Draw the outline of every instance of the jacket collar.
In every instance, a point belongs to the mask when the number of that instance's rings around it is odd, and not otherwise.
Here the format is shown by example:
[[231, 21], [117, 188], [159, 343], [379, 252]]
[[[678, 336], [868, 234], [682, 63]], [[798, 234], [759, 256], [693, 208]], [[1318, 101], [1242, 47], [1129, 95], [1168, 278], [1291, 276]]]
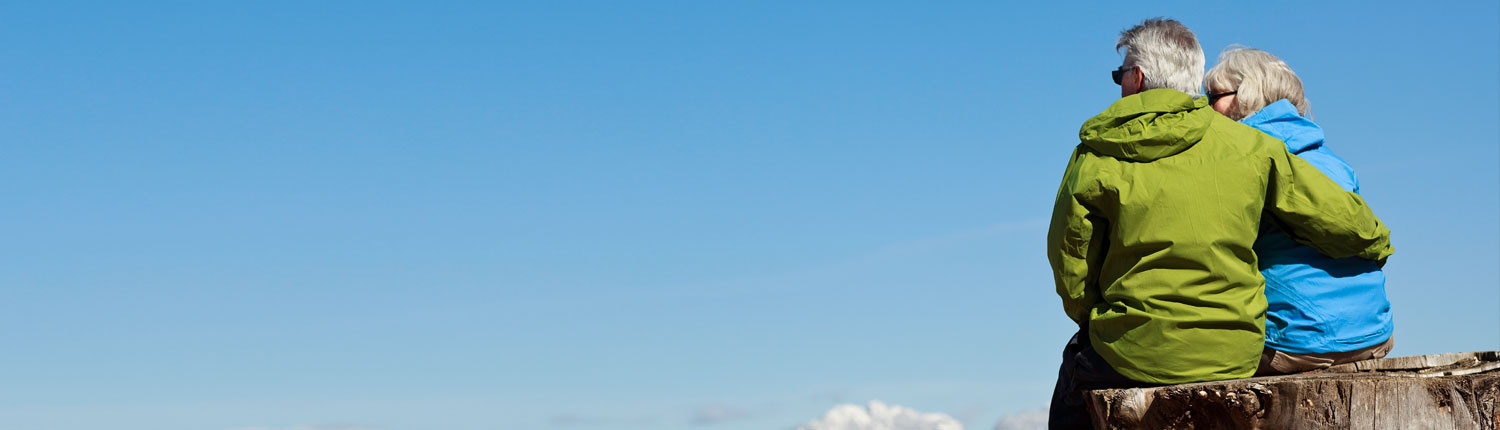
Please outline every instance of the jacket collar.
[[1282, 99], [1245, 118], [1242, 122], [1284, 141], [1289, 151], [1295, 154], [1310, 150], [1322, 145], [1326, 136], [1321, 128], [1310, 120], [1298, 114], [1297, 109], [1287, 99]]

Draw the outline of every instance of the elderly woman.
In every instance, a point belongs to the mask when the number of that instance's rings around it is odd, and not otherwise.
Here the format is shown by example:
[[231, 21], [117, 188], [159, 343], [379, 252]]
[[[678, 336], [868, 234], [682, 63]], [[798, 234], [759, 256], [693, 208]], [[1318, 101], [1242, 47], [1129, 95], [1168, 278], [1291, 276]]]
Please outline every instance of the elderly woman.
[[[1314, 370], [1352, 361], [1384, 357], [1392, 347], [1393, 322], [1380, 262], [1355, 257], [1333, 259], [1297, 242], [1274, 223], [1264, 222], [1253, 248], [1259, 258], [1259, 268], [1264, 278], [1268, 309], [1266, 317], [1266, 340], [1258, 375], [1283, 374]], [[1290, 152], [1305, 160], [1347, 190], [1358, 193], [1359, 185], [1353, 169], [1324, 143], [1324, 132], [1312, 120], [1300, 79], [1281, 59], [1261, 50], [1232, 47], [1220, 54], [1219, 63], [1205, 74], [1205, 85], [1212, 108], [1230, 118], [1243, 122], [1285, 142]]]

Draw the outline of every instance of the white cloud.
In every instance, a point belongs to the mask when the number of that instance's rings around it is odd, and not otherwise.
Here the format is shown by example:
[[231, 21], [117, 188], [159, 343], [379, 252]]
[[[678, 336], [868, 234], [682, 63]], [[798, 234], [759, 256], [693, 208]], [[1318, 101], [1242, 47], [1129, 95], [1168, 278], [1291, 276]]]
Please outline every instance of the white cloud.
[[963, 430], [963, 425], [952, 417], [941, 413], [924, 413], [905, 407], [894, 405], [887, 405], [875, 399], [866, 407], [850, 404], [836, 406], [828, 411], [820, 419], [798, 426], [796, 430]]
[[1047, 428], [1048, 418], [1048, 408], [1023, 411], [1003, 416], [996, 423], [993, 430], [1042, 430]]

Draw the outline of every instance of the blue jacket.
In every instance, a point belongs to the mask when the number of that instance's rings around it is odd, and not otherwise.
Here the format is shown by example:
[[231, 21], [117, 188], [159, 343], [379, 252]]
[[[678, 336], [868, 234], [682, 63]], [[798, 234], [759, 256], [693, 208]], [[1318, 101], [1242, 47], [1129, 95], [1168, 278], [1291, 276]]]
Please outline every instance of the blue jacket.
[[[1274, 349], [1296, 353], [1346, 352], [1382, 343], [1392, 335], [1393, 326], [1390, 305], [1385, 292], [1385, 277], [1378, 262], [1356, 257], [1332, 259], [1307, 246], [1296, 242], [1274, 223], [1264, 222], [1253, 248], [1259, 259], [1259, 267], [1266, 283], [1265, 293], [1268, 303], [1266, 322], [1266, 345]], [[1324, 143], [1324, 133], [1318, 125], [1300, 115], [1291, 103], [1283, 99], [1264, 108], [1242, 122], [1285, 142], [1289, 151], [1311, 164], [1348, 191], [1359, 193], [1358, 181], [1351, 166], [1331, 152]]]

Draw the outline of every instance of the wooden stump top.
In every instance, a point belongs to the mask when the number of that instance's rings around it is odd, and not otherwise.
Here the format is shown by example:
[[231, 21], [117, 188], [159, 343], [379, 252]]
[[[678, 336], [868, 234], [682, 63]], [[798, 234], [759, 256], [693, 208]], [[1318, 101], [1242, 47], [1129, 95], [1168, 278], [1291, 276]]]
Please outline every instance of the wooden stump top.
[[1327, 429], [1463, 429], [1500, 430], [1500, 350], [1389, 358], [1349, 363], [1310, 373], [1130, 389], [1095, 390], [1085, 395], [1096, 429]]

